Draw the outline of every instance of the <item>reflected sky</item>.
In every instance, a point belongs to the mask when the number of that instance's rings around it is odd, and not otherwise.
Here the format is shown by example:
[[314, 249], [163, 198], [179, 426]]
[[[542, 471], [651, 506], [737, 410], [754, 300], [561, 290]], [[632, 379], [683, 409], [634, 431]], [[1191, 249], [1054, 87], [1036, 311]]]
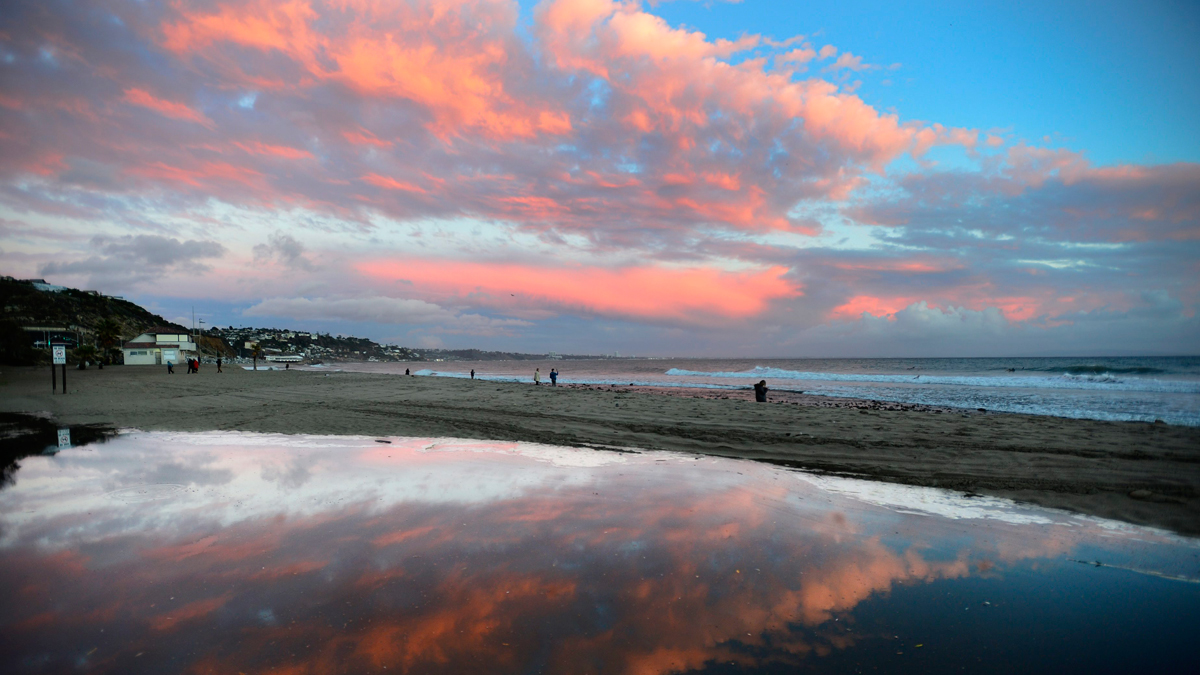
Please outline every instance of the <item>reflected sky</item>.
[[628, 673], [918, 670], [932, 672], [1137, 668], [1177, 668], [1196, 658], [1190, 645], [1200, 622], [1200, 541], [1106, 521], [939, 491], [791, 472], [748, 462], [658, 453], [636, 454], [487, 441], [138, 432], [105, 443], [28, 458], [0, 497], [0, 669], [6, 672], [265, 672]]

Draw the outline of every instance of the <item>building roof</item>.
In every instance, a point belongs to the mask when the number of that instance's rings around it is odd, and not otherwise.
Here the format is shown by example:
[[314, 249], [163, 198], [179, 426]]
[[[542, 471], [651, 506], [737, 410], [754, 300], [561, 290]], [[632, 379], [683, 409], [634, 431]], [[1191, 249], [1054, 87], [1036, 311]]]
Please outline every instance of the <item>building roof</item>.
[[152, 348], [157, 346], [157, 344], [153, 342], [128, 342], [123, 345], [122, 349], [131, 349]]
[[186, 329], [182, 329], [165, 326], [157, 326], [148, 328], [142, 331], [143, 334], [175, 334], [186, 335], [191, 333]]

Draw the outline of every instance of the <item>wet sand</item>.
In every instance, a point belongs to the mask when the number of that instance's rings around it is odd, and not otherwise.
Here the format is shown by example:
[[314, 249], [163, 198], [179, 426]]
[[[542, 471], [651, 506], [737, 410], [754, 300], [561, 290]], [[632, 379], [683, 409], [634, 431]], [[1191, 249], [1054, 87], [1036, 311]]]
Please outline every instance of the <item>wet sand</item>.
[[162, 368], [128, 366], [68, 372], [69, 395], [51, 395], [49, 369], [7, 368], [0, 369], [0, 410], [7, 412], [47, 412], [65, 424], [103, 423], [147, 430], [229, 430], [307, 434], [439, 436], [699, 453], [767, 462], [790, 467], [999, 496], [1200, 536], [1200, 429], [1159, 424], [1078, 420], [794, 395], [772, 397], [772, 404], [753, 403], [751, 391], [723, 392], [622, 387], [553, 387], [429, 377], [288, 371], [249, 372], [236, 365], [219, 374], [209, 365], [198, 375], [167, 375]]

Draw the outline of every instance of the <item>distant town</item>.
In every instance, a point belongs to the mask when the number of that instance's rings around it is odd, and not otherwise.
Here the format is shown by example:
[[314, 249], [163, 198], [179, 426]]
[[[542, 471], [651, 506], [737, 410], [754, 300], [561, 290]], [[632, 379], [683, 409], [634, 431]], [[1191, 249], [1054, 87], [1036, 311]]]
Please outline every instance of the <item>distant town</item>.
[[[239, 327], [212, 327], [198, 334], [203, 337], [218, 339], [231, 347], [239, 357], [248, 357], [256, 344], [260, 347], [265, 358], [270, 361], [283, 361], [285, 357], [312, 362], [339, 361], [397, 362], [402, 361], [458, 361], [576, 359], [620, 358], [620, 355], [562, 355], [552, 352], [545, 354], [531, 354], [469, 349], [425, 349], [417, 350], [397, 345], [380, 344], [366, 338], [287, 329]], [[204, 342], [199, 346], [204, 350]]]
[[51, 284], [42, 279], [18, 279], [0, 276], [0, 361], [17, 364], [48, 362], [51, 344], [59, 344], [92, 357], [75, 356], [74, 360], [101, 360], [108, 363], [162, 363], [164, 346], [181, 353], [169, 358], [178, 359], [189, 354], [203, 359], [228, 358], [287, 363], [319, 363], [345, 361], [388, 362], [421, 361], [472, 361], [623, 358], [620, 354], [586, 355], [549, 353], [533, 354], [471, 349], [417, 349], [378, 342], [365, 338], [291, 329], [248, 327], [206, 327], [202, 330], [173, 323], [121, 297]]

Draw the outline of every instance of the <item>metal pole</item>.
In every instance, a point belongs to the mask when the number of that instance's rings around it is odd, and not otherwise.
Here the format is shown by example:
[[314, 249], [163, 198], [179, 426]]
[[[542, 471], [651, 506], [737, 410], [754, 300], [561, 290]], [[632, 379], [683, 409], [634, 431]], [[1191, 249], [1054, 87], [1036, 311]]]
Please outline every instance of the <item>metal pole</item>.
[[57, 393], [57, 377], [53, 362], [51, 367], [52, 381], [52, 394]]
[[66, 374], [67, 370], [65, 362], [62, 366], [62, 374], [63, 394], [67, 394], [67, 381]]

